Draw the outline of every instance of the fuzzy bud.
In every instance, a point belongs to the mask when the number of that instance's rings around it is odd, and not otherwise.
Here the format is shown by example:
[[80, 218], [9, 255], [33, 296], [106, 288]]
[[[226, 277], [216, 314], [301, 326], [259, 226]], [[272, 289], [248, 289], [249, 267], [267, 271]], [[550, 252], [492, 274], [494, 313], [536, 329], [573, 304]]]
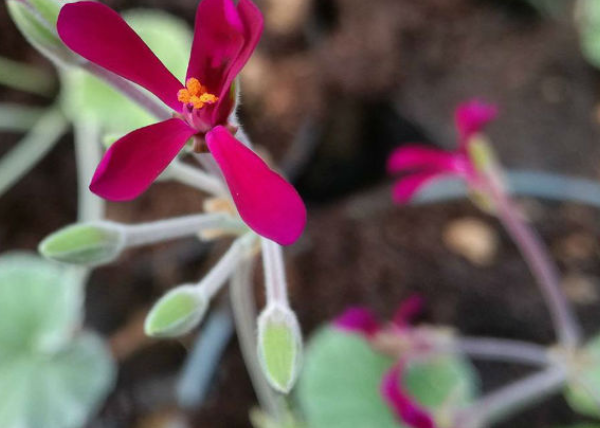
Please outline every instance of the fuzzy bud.
[[204, 316], [208, 307], [208, 300], [195, 285], [184, 285], [174, 289], [161, 298], [154, 306], [151, 310], [146, 319], [144, 328], [147, 335], [153, 337], [175, 337], [183, 335], [189, 332], [200, 323]]
[[49, 259], [66, 263], [88, 266], [97, 266], [112, 262], [120, 255], [125, 246], [125, 235], [123, 229], [120, 225], [109, 222], [99, 222], [95, 223], [76, 224], [66, 227], [50, 235], [41, 242], [38, 249], [43, 256]]
[[299, 325], [295, 314], [289, 308], [275, 304], [267, 307], [260, 316], [258, 320], [258, 354], [262, 369], [271, 386], [278, 391], [286, 394], [290, 392], [296, 382], [301, 364], [302, 348], [302, 340]]

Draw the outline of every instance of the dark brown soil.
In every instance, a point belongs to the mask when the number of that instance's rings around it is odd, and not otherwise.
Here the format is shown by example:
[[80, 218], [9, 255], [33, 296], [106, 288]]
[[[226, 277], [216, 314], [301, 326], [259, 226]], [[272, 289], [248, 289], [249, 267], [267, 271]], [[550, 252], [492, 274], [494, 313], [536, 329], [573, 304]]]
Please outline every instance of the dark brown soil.
[[[304, 238], [287, 252], [292, 300], [307, 336], [311, 330], [352, 304], [362, 303], [387, 317], [406, 296], [418, 291], [427, 299], [426, 321], [457, 326], [468, 334], [489, 335], [548, 343], [553, 340], [549, 319], [533, 281], [517, 251], [494, 219], [484, 216], [467, 202], [401, 209], [390, 204], [383, 164], [391, 148], [406, 141], [426, 141], [450, 147], [454, 141], [452, 110], [457, 103], [474, 95], [499, 104], [503, 114], [489, 132], [506, 166], [549, 170], [596, 178], [598, 160], [597, 73], [579, 53], [576, 29], [570, 20], [543, 19], [523, 1], [443, 0], [299, 0], [264, 0], [259, 3], [267, 16], [267, 29], [259, 50], [245, 71], [243, 118], [254, 141], [267, 147], [292, 175], [310, 206], [310, 221]], [[223, 247], [202, 246], [191, 240], [133, 252], [112, 266], [98, 270], [90, 282], [86, 307], [88, 324], [110, 337], [127, 326], [139, 337], [139, 317], [168, 287], [198, 278]], [[76, 219], [73, 152], [67, 137], [33, 172], [2, 197], [0, 208], [0, 240], [4, 249], [34, 249], [43, 236]], [[119, 385], [91, 427], [150, 427], [149, 416], [173, 409], [173, 379], [185, 358], [192, 337], [180, 342], [145, 342], [121, 361]], [[543, 204], [531, 212], [536, 225], [566, 274], [584, 275], [597, 288], [600, 273], [597, 212], [565, 204]], [[255, 401], [236, 343], [230, 344], [206, 404], [188, 418], [193, 428], [249, 427], [247, 413]], [[111, 217], [128, 223], [198, 211], [202, 202], [195, 193], [173, 184], [159, 184], [136, 202], [111, 206]], [[479, 218], [499, 233], [498, 252], [489, 266], [475, 266], [440, 243], [448, 222], [467, 216]], [[503, 425], [507, 428], [545, 428], [579, 420], [559, 397]], [[45, 66], [45, 62], [23, 41], [1, 7], [0, 55]], [[196, 0], [109, 0], [108, 4], [119, 9], [142, 6], [166, 8], [192, 22]], [[486, 391], [526, 373], [516, 367], [480, 363]], [[592, 297], [577, 301], [577, 308], [588, 334], [593, 334], [600, 322], [600, 303]], [[0, 88], [0, 100], [41, 104], [45, 101]], [[2, 136], [1, 152], [18, 140], [15, 135]], [[589, 243], [587, 251], [578, 252], [580, 240]], [[285, 18], [290, 20], [287, 26], [276, 25]]]

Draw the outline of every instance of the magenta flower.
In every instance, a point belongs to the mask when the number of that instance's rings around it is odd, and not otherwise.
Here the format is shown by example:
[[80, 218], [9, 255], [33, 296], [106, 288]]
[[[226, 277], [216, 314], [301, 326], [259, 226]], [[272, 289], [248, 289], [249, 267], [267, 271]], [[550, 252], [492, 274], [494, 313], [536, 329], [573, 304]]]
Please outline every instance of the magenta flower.
[[[423, 301], [420, 296], [412, 296], [401, 304], [390, 322], [382, 325], [372, 312], [365, 308], [359, 307], [350, 308], [334, 321], [334, 325], [338, 328], [348, 332], [361, 335], [367, 340], [376, 345], [380, 335], [384, 337], [388, 333], [411, 336], [411, 325], [414, 318], [422, 311]], [[412, 428], [435, 428], [432, 416], [406, 391], [402, 387], [403, 382], [402, 377], [408, 366], [403, 358], [383, 376], [380, 389], [381, 396], [395, 414], [399, 421]], [[417, 340], [413, 345], [420, 346]]]
[[388, 160], [387, 169], [390, 174], [411, 173], [400, 179], [395, 185], [393, 191], [393, 198], [398, 203], [406, 203], [425, 185], [438, 178], [450, 175], [458, 176], [466, 180], [468, 184], [474, 188], [478, 188], [480, 178], [476, 167], [473, 162], [470, 148], [476, 137], [489, 122], [497, 116], [497, 107], [474, 100], [458, 106], [455, 116], [455, 121], [459, 136], [459, 145], [457, 150], [452, 152], [415, 145], [408, 145], [399, 148], [392, 153]]
[[409, 329], [415, 317], [421, 313], [423, 306], [423, 299], [417, 295], [413, 295], [401, 303], [393, 317], [391, 322], [387, 325], [381, 323], [369, 309], [362, 307], [352, 307], [347, 310], [333, 322], [334, 326], [342, 330], [354, 333], [360, 334], [369, 339], [373, 339], [378, 334], [385, 331], [389, 328], [395, 331]]
[[361, 307], [352, 307], [347, 310], [333, 322], [334, 326], [342, 330], [349, 332], [360, 334], [370, 339], [380, 332], [382, 328], [379, 322], [373, 314], [372, 312], [365, 308]]
[[406, 371], [405, 363], [401, 361], [386, 373], [381, 384], [381, 393], [387, 403], [395, 413], [397, 418], [405, 424], [413, 428], [436, 428], [433, 419], [402, 387], [402, 374]]
[[174, 77], [141, 39], [115, 11], [97, 2], [85, 1], [67, 4], [61, 9], [57, 26], [59, 36], [68, 47], [88, 60], [147, 89], [173, 110], [173, 118], [132, 132], [112, 145], [97, 168], [90, 187], [93, 192], [106, 199], [118, 201], [133, 199], [143, 193], [177, 155], [189, 139], [194, 138], [196, 148], [210, 151], [222, 172], [241, 218], [257, 233], [283, 245], [289, 245], [296, 241], [303, 231], [306, 221], [306, 209], [296, 190], [251, 150], [233, 136], [234, 128], [228, 124], [228, 119], [235, 106], [234, 80], [255, 49], [263, 29], [263, 19], [258, 9], [250, 0], [240, 0], [236, 8], [232, 0], [203, 0], [197, 9], [195, 31], [185, 86]]

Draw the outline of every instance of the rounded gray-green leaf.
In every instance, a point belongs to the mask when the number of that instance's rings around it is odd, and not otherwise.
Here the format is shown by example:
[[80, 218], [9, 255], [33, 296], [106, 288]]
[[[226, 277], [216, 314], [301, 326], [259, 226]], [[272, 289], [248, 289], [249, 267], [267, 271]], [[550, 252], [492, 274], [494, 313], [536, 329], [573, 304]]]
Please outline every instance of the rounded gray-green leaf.
[[50, 235], [39, 244], [39, 251], [45, 258], [66, 263], [87, 266], [96, 266], [113, 262], [121, 253], [125, 244], [125, 237], [120, 225], [109, 222], [97, 222], [72, 225], [59, 230]]
[[596, 336], [584, 349], [581, 358], [579, 358], [580, 366], [574, 369], [574, 376], [572, 376], [565, 393], [566, 398], [570, 406], [576, 411], [582, 414], [598, 418], [600, 417], [600, 409], [598, 404], [600, 401], [600, 336]]
[[25, 253], [12, 253], [0, 257], [0, 353], [7, 352], [12, 354], [22, 352], [49, 352], [60, 347], [69, 340], [73, 333], [80, 325], [82, 298], [82, 284], [77, 283], [70, 268], [43, 259], [33, 254]]
[[297, 380], [302, 357], [302, 342], [299, 324], [295, 315], [291, 310], [277, 305], [273, 305], [267, 308], [260, 316], [258, 322], [258, 354], [262, 369], [271, 386], [278, 391], [286, 394], [290, 392]]
[[[297, 398], [311, 428], [362, 428], [366, 427], [389, 428], [406, 427], [398, 422], [380, 395], [380, 386], [383, 376], [394, 364], [394, 360], [374, 351], [366, 340], [360, 336], [329, 327], [318, 331], [308, 343], [305, 359], [305, 365], [299, 381]], [[474, 370], [467, 360], [456, 357], [442, 357], [422, 363], [413, 364], [404, 375], [404, 386], [420, 404], [433, 411], [453, 406], [461, 407], [473, 401], [477, 393], [478, 380]]]
[[115, 368], [107, 349], [104, 344], [97, 336], [90, 334], [82, 334], [57, 353], [49, 354], [21, 353], [0, 352], [0, 384], [6, 393], [0, 401], [0, 427], [5, 428], [81, 428], [96, 410], [114, 384]]
[[185, 285], [172, 290], [160, 299], [154, 306], [148, 315], [145, 322], [145, 331], [148, 336], [157, 337], [175, 337], [183, 335], [189, 332], [200, 323], [204, 316], [208, 307], [208, 302], [205, 297], [201, 294], [198, 288], [192, 285]]

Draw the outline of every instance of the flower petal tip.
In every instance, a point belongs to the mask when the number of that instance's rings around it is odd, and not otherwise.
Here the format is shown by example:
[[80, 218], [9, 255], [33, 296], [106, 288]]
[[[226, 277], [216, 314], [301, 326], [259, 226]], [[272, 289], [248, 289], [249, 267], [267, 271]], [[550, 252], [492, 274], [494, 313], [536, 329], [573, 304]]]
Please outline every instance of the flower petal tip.
[[403, 301], [397, 310], [393, 318], [393, 322], [396, 326], [401, 327], [407, 327], [412, 324], [414, 320], [423, 310], [425, 303], [424, 299], [421, 295], [414, 294], [407, 299]]
[[333, 325], [337, 328], [349, 332], [362, 334], [368, 337], [375, 335], [380, 329], [380, 325], [373, 313], [367, 309], [362, 307], [353, 307], [348, 309], [333, 322]]
[[146, 190], [175, 157], [195, 131], [180, 119], [175, 118], [133, 131], [120, 139], [109, 148], [97, 168], [92, 179], [90, 190], [102, 198], [114, 201], [124, 201], [134, 199]]
[[393, 201], [397, 204], [403, 205], [409, 203], [413, 198], [422, 188], [433, 180], [442, 175], [440, 172], [434, 171], [429, 171], [427, 172], [417, 173], [404, 177], [397, 181], [393, 188], [392, 193]]
[[401, 388], [402, 376], [402, 372], [404, 368], [404, 364], [400, 363], [395, 366], [385, 374], [381, 384], [381, 395], [394, 412], [399, 420], [411, 428], [436, 428], [432, 417], [411, 397]]
[[487, 125], [497, 117], [499, 111], [496, 105], [490, 104], [487, 103], [478, 99], [474, 99], [463, 103], [458, 106], [455, 113], [456, 121], [456, 125], [462, 141], [467, 140], [474, 134], [481, 132], [485, 127]]
[[224, 176], [239, 214], [246, 224], [258, 234], [274, 241], [281, 245], [290, 245], [297, 241], [303, 232], [306, 225], [307, 217], [306, 208], [300, 196], [292, 185], [286, 181], [283, 177], [271, 169], [261, 158], [231, 135], [229, 131], [223, 126], [217, 126], [205, 136], [208, 147]]

